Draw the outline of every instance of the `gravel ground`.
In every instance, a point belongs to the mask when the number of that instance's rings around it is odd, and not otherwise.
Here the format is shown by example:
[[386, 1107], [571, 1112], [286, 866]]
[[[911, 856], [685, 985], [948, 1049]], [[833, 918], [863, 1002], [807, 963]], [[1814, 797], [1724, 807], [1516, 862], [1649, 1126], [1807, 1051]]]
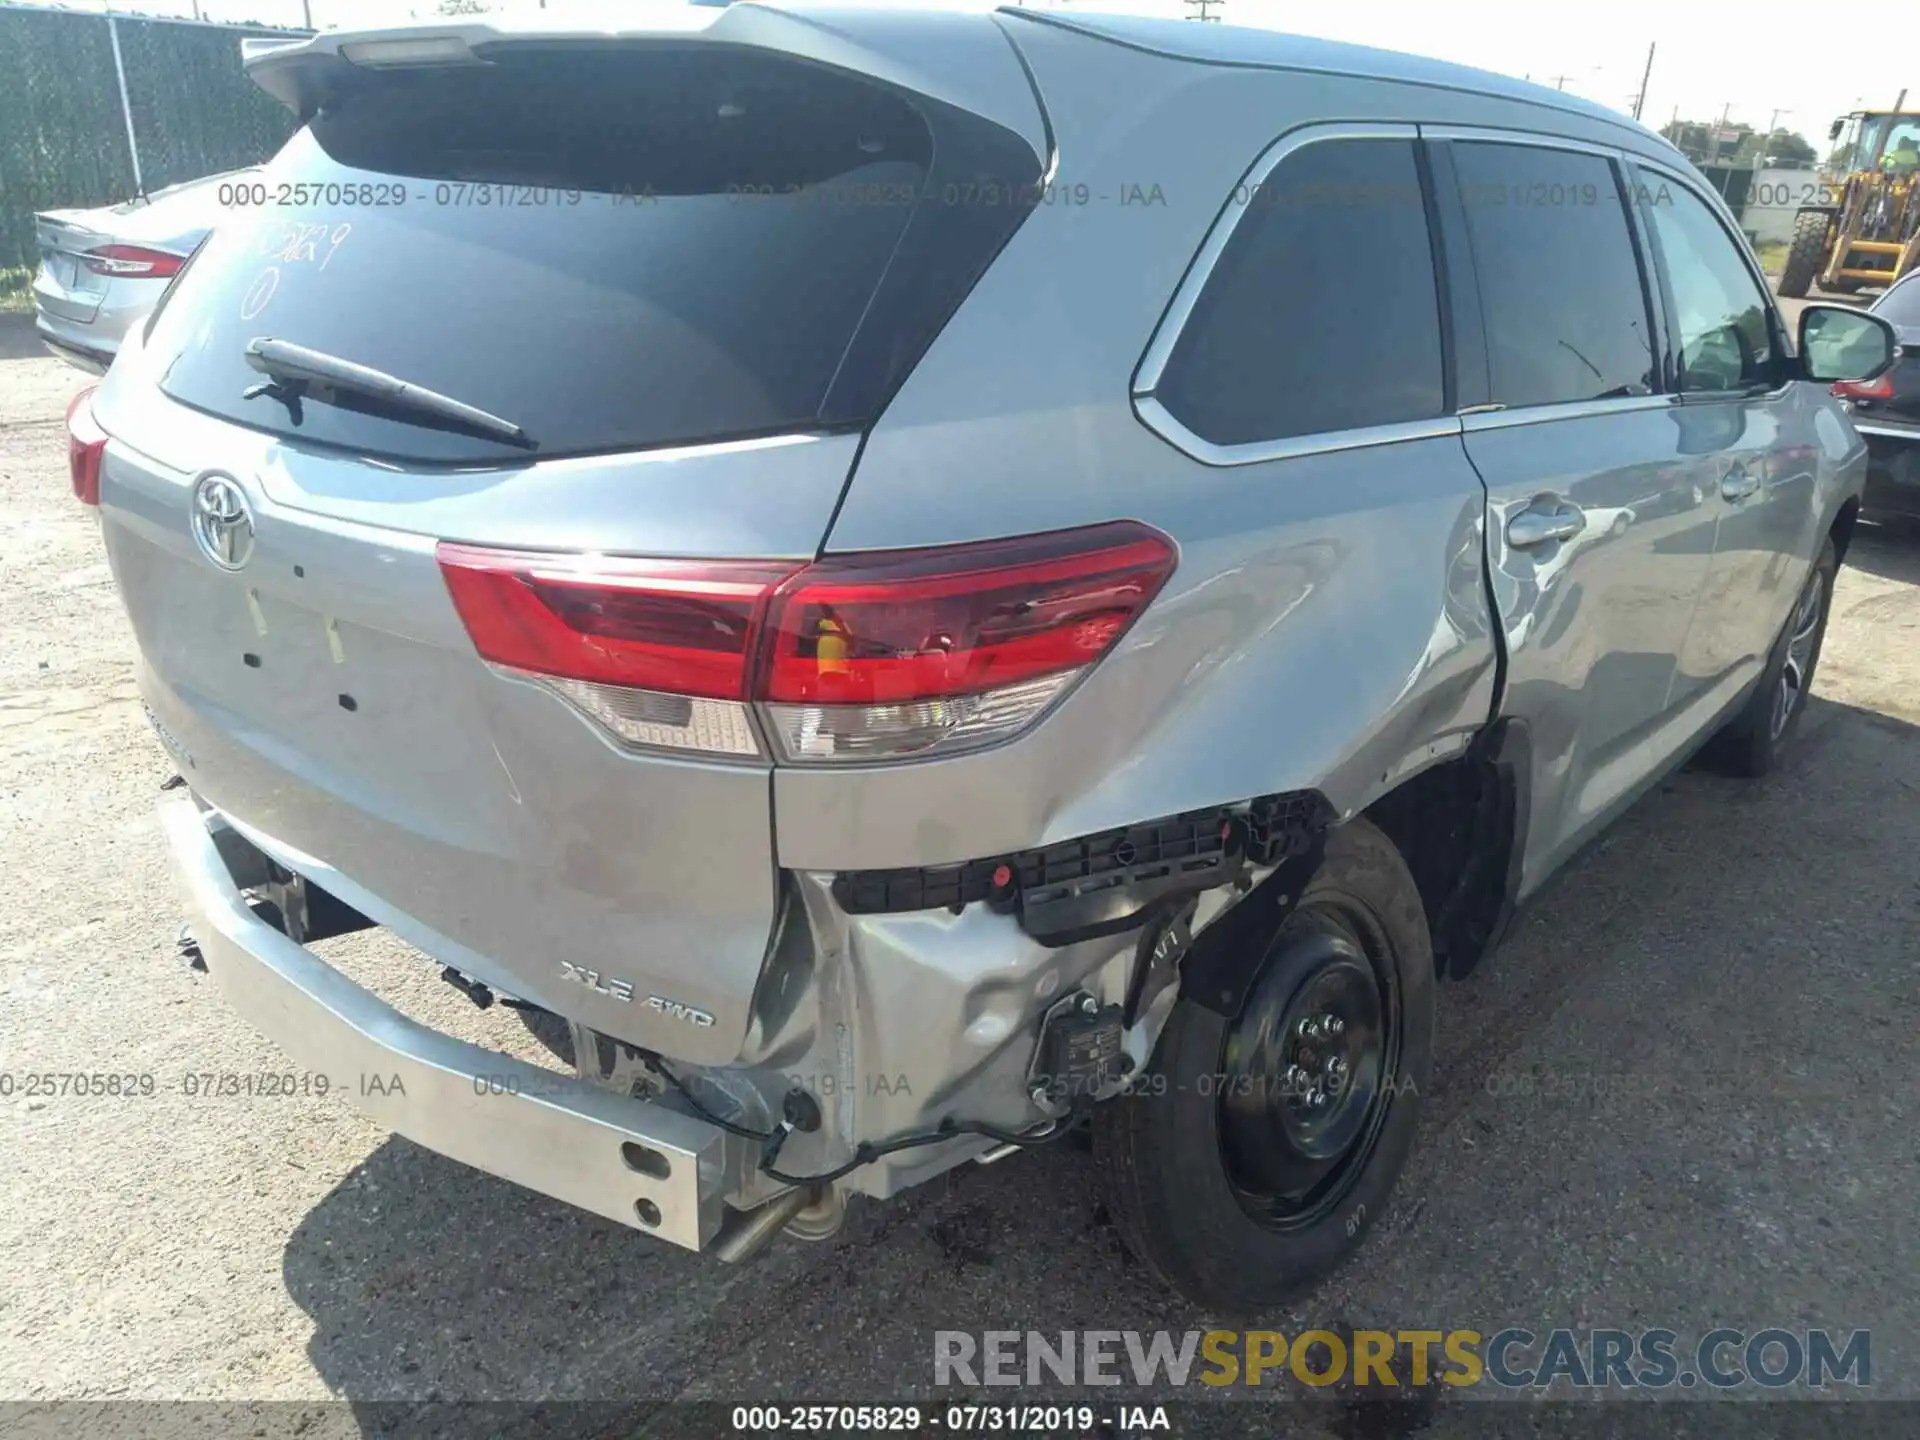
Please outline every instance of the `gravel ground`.
[[[859, 1206], [846, 1233], [823, 1247], [784, 1242], [738, 1271], [680, 1254], [386, 1136], [335, 1098], [194, 1100], [180, 1090], [188, 1072], [281, 1069], [281, 1060], [175, 957], [178, 909], [152, 810], [168, 766], [139, 713], [129, 640], [91, 519], [66, 494], [61, 406], [83, 379], [36, 353], [24, 328], [0, 316], [0, 1073], [106, 1071], [156, 1076], [155, 1096], [0, 1101], [0, 1397], [273, 1400], [867, 1398], [929, 1393], [934, 1329], [1205, 1328], [1206, 1317], [1158, 1292], [1120, 1253], [1083, 1152], [1051, 1149], [952, 1176], [889, 1206]], [[1471, 981], [1442, 989], [1436, 1089], [1399, 1203], [1359, 1260], [1274, 1325], [1500, 1327], [1870, 1327], [1877, 1394], [1920, 1398], [1920, 1231], [1915, 1052], [1920, 990], [1920, 538], [1864, 527], [1841, 580], [1817, 691], [1795, 756], [1779, 776], [1750, 786], [1688, 771], [1666, 782], [1566, 874]], [[529, 1056], [539, 1054], [513, 1016], [476, 1012], [397, 945], [358, 935], [330, 952], [419, 1016]], [[1378, 1435], [1428, 1424], [1429, 1395]]]

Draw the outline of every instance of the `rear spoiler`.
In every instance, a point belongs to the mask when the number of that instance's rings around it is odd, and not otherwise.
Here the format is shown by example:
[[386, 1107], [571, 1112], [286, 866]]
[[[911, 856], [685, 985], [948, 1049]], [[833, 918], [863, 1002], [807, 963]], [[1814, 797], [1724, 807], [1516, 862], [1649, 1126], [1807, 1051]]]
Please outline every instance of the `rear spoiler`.
[[241, 52], [243, 68], [250, 67], [254, 61], [274, 52], [305, 44], [304, 37], [243, 37], [241, 41]]
[[306, 122], [330, 98], [373, 82], [380, 71], [433, 65], [483, 64], [489, 47], [524, 42], [714, 43], [759, 48], [845, 69], [954, 106], [1000, 125], [1023, 138], [1045, 165], [1051, 160], [1049, 132], [1034, 89], [997, 17], [984, 12], [922, 11], [907, 17], [882, 10], [791, 10], [742, 0], [725, 5], [699, 4], [648, 10], [646, 25], [589, 27], [549, 20], [538, 10], [356, 31], [331, 31], [293, 40], [276, 37], [242, 39], [242, 61], [253, 81]]

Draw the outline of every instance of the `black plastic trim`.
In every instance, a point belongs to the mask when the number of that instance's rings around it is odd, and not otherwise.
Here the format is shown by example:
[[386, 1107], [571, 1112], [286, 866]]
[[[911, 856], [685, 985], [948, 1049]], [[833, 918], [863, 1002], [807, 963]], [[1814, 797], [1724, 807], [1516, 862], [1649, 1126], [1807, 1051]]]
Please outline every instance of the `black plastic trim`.
[[1424, 133], [1417, 147], [1429, 205], [1429, 226], [1436, 258], [1436, 280], [1445, 305], [1451, 404], [1453, 413], [1485, 407], [1491, 402], [1492, 384], [1476, 263], [1453, 162], [1451, 141], [1425, 138]]
[[1498, 789], [1496, 804], [1507, 806], [1512, 818], [1503, 872], [1499, 877], [1500, 893], [1498, 903], [1488, 921], [1484, 940], [1477, 950], [1454, 957], [1447, 974], [1450, 979], [1463, 979], [1488, 955], [1499, 947], [1511, 930], [1518, 913], [1530, 827], [1534, 763], [1530, 732], [1524, 720], [1505, 716], [1482, 733], [1475, 752], [1489, 764], [1491, 776]]
[[[1318, 792], [1302, 791], [1258, 797], [1245, 803], [1205, 808], [1021, 852], [945, 866], [840, 873], [831, 883], [834, 900], [850, 915], [901, 913], [985, 902], [1017, 914], [1022, 928], [1043, 943], [1058, 946], [1143, 926], [1169, 898], [1230, 883], [1248, 868], [1283, 864], [1310, 851], [1333, 817], [1330, 805]], [[1003, 866], [1008, 874], [1001, 885], [994, 879]]]
[[1261, 884], [1207, 927], [1195, 941], [1182, 967], [1182, 997], [1229, 1019], [1240, 1012], [1275, 932], [1291, 913], [1324, 858], [1325, 828], [1305, 832], [1304, 847], [1288, 857]]

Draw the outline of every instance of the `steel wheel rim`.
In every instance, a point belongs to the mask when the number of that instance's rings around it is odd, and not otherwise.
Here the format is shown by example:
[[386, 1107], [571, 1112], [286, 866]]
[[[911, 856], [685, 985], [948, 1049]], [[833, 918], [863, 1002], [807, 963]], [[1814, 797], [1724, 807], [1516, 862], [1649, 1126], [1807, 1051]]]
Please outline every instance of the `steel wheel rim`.
[[1344, 913], [1315, 907], [1273, 945], [1252, 990], [1223, 1038], [1216, 1105], [1221, 1154], [1231, 1188], [1244, 1211], [1265, 1229], [1288, 1232], [1312, 1226], [1341, 1204], [1355, 1186], [1376, 1146], [1395, 1086], [1400, 1035], [1384, 942], [1375, 929]]
[[1787, 650], [1777, 687], [1770, 734], [1776, 739], [1783, 733], [1805, 693], [1811, 674], [1824, 594], [1823, 573], [1816, 567], [1791, 617]]

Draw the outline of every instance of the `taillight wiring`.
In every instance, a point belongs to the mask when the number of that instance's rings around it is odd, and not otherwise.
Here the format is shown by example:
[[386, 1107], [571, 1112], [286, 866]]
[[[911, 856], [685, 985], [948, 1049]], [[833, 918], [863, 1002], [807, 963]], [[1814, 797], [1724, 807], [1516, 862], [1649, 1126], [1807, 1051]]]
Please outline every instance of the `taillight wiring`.
[[787, 1138], [797, 1127], [786, 1121], [771, 1130], [758, 1130], [737, 1124], [713, 1113], [696, 1098], [688, 1086], [656, 1055], [647, 1055], [647, 1064], [679, 1093], [699, 1118], [730, 1134], [762, 1143], [763, 1149], [757, 1169], [775, 1181], [797, 1187], [831, 1183], [864, 1166], [895, 1152], [936, 1144], [964, 1135], [976, 1135], [999, 1143], [1029, 1148], [1051, 1143], [1072, 1130], [1080, 1115], [1076, 1112], [1025, 1132], [1010, 1132], [980, 1121], [944, 1119], [933, 1130], [913, 1133], [878, 1142], [859, 1142], [847, 1163], [813, 1175], [795, 1175], [778, 1169], [775, 1163]]

